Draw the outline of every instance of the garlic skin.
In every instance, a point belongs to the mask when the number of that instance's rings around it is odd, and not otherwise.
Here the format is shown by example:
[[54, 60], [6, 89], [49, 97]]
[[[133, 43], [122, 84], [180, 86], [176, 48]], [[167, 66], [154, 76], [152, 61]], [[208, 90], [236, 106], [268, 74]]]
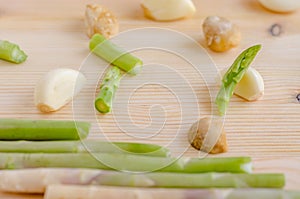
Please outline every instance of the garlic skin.
[[141, 5], [144, 11], [145, 16], [151, 19], [158, 21], [170, 21], [182, 19], [187, 17], [191, 17], [196, 11], [196, 9], [192, 1], [190, 0], [141, 0]]
[[223, 17], [215, 16], [208, 16], [204, 21], [202, 27], [203, 27], [203, 31], [206, 41], [207, 46], [212, 50], [216, 52], [223, 52], [228, 50], [239, 45], [241, 38], [241, 34], [239, 29], [237, 25], [234, 24], [230, 21]]
[[[206, 117], [202, 118], [196, 122], [192, 125], [188, 132], [188, 140], [192, 147], [198, 150], [201, 150], [208, 153], [213, 154], [223, 153], [228, 151], [228, 147], [227, 143], [226, 134], [224, 130], [223, 126], [220, 132], [218, 132], [218, 126], [223, 125], [220, 120], [216, 119], [214, 120], [212, 116], [208, 117]], [[214, 137], [212, 134], [208, 134], [209, 132], [213, 132], [215, 134], [221, 133], [220, 134], [215, 143], [210, 141], [214, 141]], [[211, 127], [212, 131], [209, 131]]]
[[39, 80], [35, 88], [34, 96], [35, 104], [40, 111], [46, 113], [56, 111], [60, 109], [65, 105], [71, 101], [80, 91], [83, 87], [86, 81], [86, 79], [84, 75], [78, 71], [66, 68], [58, 68], [60, 69], [55, 69], [49, 72], [43, 77]]
[[92, 5], [88, 5], [86, 6], [85, 15], [85, 23], [87, 35], [91, 38], [94, 34], [98, 33], [101, 34], [108, 39], [117, 34], [118, 34], [119, 30], [119, 24], [117, 19], [111, 11], [101, 5], [93, 4]]
[[300, 1], [298, 0], [258, 0], [264, 7], [272, 11], [279, 12], [289, 12], [296, 11], [299, 7], [300, 9]]
[[234, 94], [235, 94], [249, 101], [253, 101], [257, 100], [263, 96], [264, 92], [264, 82], [262, 77], [258, 71], [251, 67], [249, 67], [249, 68], [242, 79], [241, 80], [237, 85], [235, 89]]

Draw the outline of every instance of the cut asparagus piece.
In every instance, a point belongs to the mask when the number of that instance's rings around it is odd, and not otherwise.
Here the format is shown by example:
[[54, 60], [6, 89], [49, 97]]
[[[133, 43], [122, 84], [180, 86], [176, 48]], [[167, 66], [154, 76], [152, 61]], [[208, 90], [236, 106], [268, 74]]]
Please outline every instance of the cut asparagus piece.
[[42, 193], [46, 186], [54, 184], [85, 185], [104, 185], [115, 186], [138, 187], [176, 188], [247, 188], [251, 187], [260, 188], [279, 188], [283, 187], [285, 183], [285, 179], [283, 174], [244, 174], [222, 173], [195, 173], [191, 174], [183, 173], [158, 172], [146, 173], [134, 173], [111, 171], [107, 171], [92, 169], [72, 169], [68, 168], [62, 169], [40, 169], [10, 170], [0, 171], [0, 189], [4, 191], [17, 192]]
[[101, 113], [105, 113], [103, 114], [110, 112], [112, 107], [112, 102], [114, 98], [116, 92], [119, 86], [121, 75], [120, 70], [116, 67], [112, 67], [107, 71], [100, 87], [100, 91], [98, 95], [95, 100], [95, 108]]
[[11, 119], [0, 119], [0, 140], [77, 140], [86, 138], [89, 132], [90, 127], [90, 123], [78, 121], [69, 121], [47, 120], [33, 120]]
[[51, 185], [46, 188], [45, 199], [52, 199], [71, 198], [84, 199], [107, 198], [137, 199], [151, 198], [160, 199], [168, 198], [177, 199], [245, 199], [251, 199], [255, 198], [264, 199], [296, 199], [300, 198], [300, 192], [294, 191], [288, 191], [277, 189], [223, 189], [219, 190], [213, 189], [165, 189], [149, 188], [145, 189], [141, 188], [124, 188], [120, 187], [98, 186], [91, 186], [69, 185]]
[[236, 86], [240, 81], [243, 77], [248, 68], [258, 52], [261, 48], [261, 45], [256, 45], [247, 49], [240, 54], [228, 70], [223, 77], [221, 87], [217, 95], [215, 102], [216, 103], [218, 107], [219, 113], [221, 116], [225, 114], [231, 97], [232, 97], [234, 90]]
[[1, 59], [18, 64], [23, 62], [27, 59], [27, 55], [23, 52], [17, 44], [11, 43], [7, 41], [1, 40], [0, 41], [0, 59]]
[[142, 155], [153, 156], [157, 156], [166, 157], [170, 155], [170, 151], [168, 149], [158, 145], [152, 144], [137, 143], [117, 142], [108, 142], [97, 140], [86, 140], [82, 141], [0, 141], [0, 152], [19, 153], [79, 153], [90, 152], [113, 153], [129, 153]]
[[143, 63], [140, 59], [134, 56], [122, 49], [117, 46], [109, 40], [107, 40], [104, 36], [99, 34], [95, 34], [91, 39], [90, 42], [89, 47], [92, 52], [103, 59], [109, 63], [114, 65], [118, 67], [126, 72], [130, 74], [135, 75], [139, 73], [142, 67]]
[[165, 147], [154, 144], [137, 143], [121, 142], [106, 142], [102, 141], [102, 142], [94, 140], [84, 140], [86, 141], [82, 141], [80, 148], [79, 146], [79, 151], [82, 152], [86, 151], [94, 153], [96, 152], [109, 153], [132, 153], [132, 155], [157, 156], [160, 157], [169, 157], [170, 153], [169, 149], [165, 148]]
[[124, 154], [102, 153], [51, 153], [47, 154], [39, 153], [0, 153], [0, 169], [17, 169], [30, 168], [49, 167], [72, 168], [88, 168], [110, 170], [141, 172], [161, 171], [170, 172], [195, 173], [206, 172], [251, 172], [251, 159], [247, 157], [223, 158], [206, 158], [202, 159], [194, 158], [189, 158], [151, 157], [145, 156]]

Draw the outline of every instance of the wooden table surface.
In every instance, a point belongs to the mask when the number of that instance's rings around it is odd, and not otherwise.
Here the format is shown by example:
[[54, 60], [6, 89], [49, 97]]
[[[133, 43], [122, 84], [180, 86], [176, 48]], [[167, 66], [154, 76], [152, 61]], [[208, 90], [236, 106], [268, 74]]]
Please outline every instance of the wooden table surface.
[[[111, 0], [93, 1], [71, 0], [22, 0], [0, 1], [0, 38], [18, 43], [30, 56], [24, 64], [14, 65], [0, 60], [0, 117], [32, 118], [49, 119], [72, 119], [75, 112], [77, 119], [87, 120], [93, 117], [93, 126], [90, 138], [99, 137], [119, 141], [126, 140], [155, 143], [165, 145], [169, 145], [174, 154], [181, 152], [186, 156], [197, 156], [197, 152], [190, 148], [185, 140], [179, 143], [171, 144], [174, 132], [182, 125], [187, 126], [192, 124], [199, 113], [194, 110], [192, 103], [188, 110], [192, 116], [182, 123], [176, 123], [181, 119], [180, 104], [167, 89], [154, 85], [136, 90], [129, 104], [131, 115], [129, 119], [139, 128], [145, 127], [151, 122], [165, 119], [164, 128], [156, 135], [151, 134], [151, 138], [139, 137], [121, 133], [118, 125], [125, 121], [126, 114], [120, 111], [118, 116], [111, 114], [103, 116], [90, 113], [84, 101], [78, 101], [77, 106], [68, 105], [58, 112], [51, 114], [41, 114], [35, 107], [33, 101], [33, 93], [36, 82], [45, 72], [58, 67], [64, 67], [79, 69], [89, 53], [88, 46], [89, 39], [86, 35], [83, 20], [85, 5], [89, 3], [100, 3], [111, 9], [119, 19], [120, 31], [124, 31], [136, 28], [153, 27], [167, 28], [179, 31], [189, 36], [201, 44], [204, 44], [201, 25], [205, 17], [211, 15], [217, 15], [226, 17], [238, 25], [242, 33], [242, 41], [238, 47], [225, 53], [215, 53], [208, 50], [209, 54], [219, 70], [228, 67], [241, 50], [254, 44], [261, 43], [263, 48], [253, 65], [263, 76], [265, 83], [265, 94], [262, 100], [250, 103], [234, 96], [231, 102], [225, 125], [229, 147], [229, 152], [218, 156], [251, 156], [254, 161], [255, 172], [285, 172], [287, 181], [286, 189], [300, 189], [300, 103], [295, 99], [300, 90], [300, 11], [287, 14], [277, 14], [264, 9], [256, 0], [233, 0], [229, 1], [213, 0], [194, 0], [197, 10], [196, 15], [190, 19], [173, 22], [155, 22], [145, 18], [138, 0]], [[180, 61], [168, 60], [163, 53], [153, 52], [148, 61], [159, 62], [163, 60], [189, 77], [192, 84], [197, 87], [196, 93], [201, 116], [209, 113], [210, 101], [207, 89], [204, 85], [197, 83], [197, 77], [188, 69], [182, 68]], [[274, 24], [279, 24], [282, 28], [282, 34], [277, 37], [271, 36], [269, 29]], [[83, 90], [78, 99], [85, 95], [95, 94], [95, 85], [88, 85], [87, 89]], [[40, 198], [43, 196], [20, 196], [0, 194], [0, 198]], [[143, 70], [142, 74], [155, 78], [160, 71], [148, 69]], [[150, 107], [158, 104], [166, 111], [163, 116]], [[129, 81], [124, 80], [126, 86], [121, 86], [118, 94], [127, 93]], [[176, 79], [171, 75], [164, 75], [167, 81], [173, 82], [176, 88]], [[115, 111], [128, 109], [116, 102]], [[104, 66], [94, 73], [98, 75], [104, 71]], [[186, 95], [184, 103], [189, 102], [190, 95]], [[142, 58], [148, 53], [141, 53]], [[130, 78], [130, 82], [134, 82], [134, 78]], [[131, 43], [137, 42], [132, 38]]]

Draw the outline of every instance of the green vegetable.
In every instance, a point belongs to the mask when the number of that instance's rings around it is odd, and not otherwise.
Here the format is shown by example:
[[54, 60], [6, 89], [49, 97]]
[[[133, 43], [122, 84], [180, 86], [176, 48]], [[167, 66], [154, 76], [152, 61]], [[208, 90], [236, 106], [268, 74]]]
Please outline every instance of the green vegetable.
[[166, 157], [170, 155], [169, 149], [153, 144], [132, 143], [120, 142], [107, 142], [96, 140], [85, 140], [81, 141], [0, 141], [0, 152], [27, 153], [81, 153], [90, 152], [113, 153], [130, 153], [151, 156], [159, 156]]
[[285, 178], [283, 174], [243, 174], [221, 173], [197, 173], [193, 174], [179, 173], [173, 173], [157, 172], [142, 174], [131, 174], [119, 172], [107, 172], [109, 173], [104, 173], [98, 177], [94, 178], [92, 184], [115, 186], [149, 187], [179, 188], [246, 188], [250, 187], [263, 188], [282, 188], [285, 184]]
[[0, 59], [2, 59], [11, 62], [16, 63], [18, 64], [23, 62], [27, 59], [27, 55], [23, 52], [17, 44], [11, 43], [7, 41], [1, 40], [0, 41]]
[[109, 69], [105, 75], [105, 76], [100, 87], [100, 91], [98, 95], [95, 100], [95, 108], [101, 113], [105, 113], [103, 114], [110, 112], [112, 107], [112, 102], [114, 98], [116, 92], [119, 86], [120, 81], [121, 77], [121, 73], [119, 69], [116, 67], [111, 67], [113, 68], [109, 68]]
[[0, 119], [0, 140], [77, 140], [86, 138], [89, 132], [90, 127], [90, 123], [85, 122], [73, 121], [66, 121], [44, 120], [32, 120], [10, 119]]
[[235, 88], [238, 83], [243, 77], [249, 66], [261, 48], [261, 45], [256, 45], [249, 48], [244, 51], [239, 55], [223, 77], [222, 82], [222, 84], [215, 101], [216, 105], [217, 104], [219, 112], [220, 115], [224, 115], [228, 106], [230, 99], [232, 96]]
[[135, 57], [129, 53], [120, 48], [110, 41], [108, 40], [103, 36], [99, 34], [95, 34], [91, 39], [90, 42], [89, 47], [92, 52], [103, 59], [110, 63], [131, 74], [135, 75], [140, 72], [140, 71], [142, 67], [143, 63], [139, 58]]
[[38, 153], [0, 153], [0, 169], [17, 169], [28, 168], [49, 167], [78, 168], [89, 168], [109, 170], [131, 171], [138, 172], [159, 171], [183, 173], [215, 172], [251, 172], [251, 159], [247, 157], [227, 158], [207, 158], [203, 159], [193, 158], [173, 158], [141, 156], [137, 155], [105, 153], [50, 153], [46, 154]]

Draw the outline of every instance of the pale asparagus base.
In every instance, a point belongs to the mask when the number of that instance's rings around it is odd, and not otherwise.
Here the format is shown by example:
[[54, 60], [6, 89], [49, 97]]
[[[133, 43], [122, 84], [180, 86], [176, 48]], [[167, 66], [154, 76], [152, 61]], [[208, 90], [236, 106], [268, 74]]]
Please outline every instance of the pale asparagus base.
[[168, 198], [177, 199], [190, 199], [194, 198], [201, 199], [251, 199], [255, 198], [266, 199], [295, 199], [300, 196], [300, 192], [290, 192], [278, 189], [224, 189], [220, 190], [212, 189], [178, 189], [146, 188], [125, 188], [119, 187], [97, 186], [89, 186], [67, 185], [51, 185], [48, 186], [45, 194], [44, 199], [99, 199], [97, 198], [110, 199], [164, 199]]

